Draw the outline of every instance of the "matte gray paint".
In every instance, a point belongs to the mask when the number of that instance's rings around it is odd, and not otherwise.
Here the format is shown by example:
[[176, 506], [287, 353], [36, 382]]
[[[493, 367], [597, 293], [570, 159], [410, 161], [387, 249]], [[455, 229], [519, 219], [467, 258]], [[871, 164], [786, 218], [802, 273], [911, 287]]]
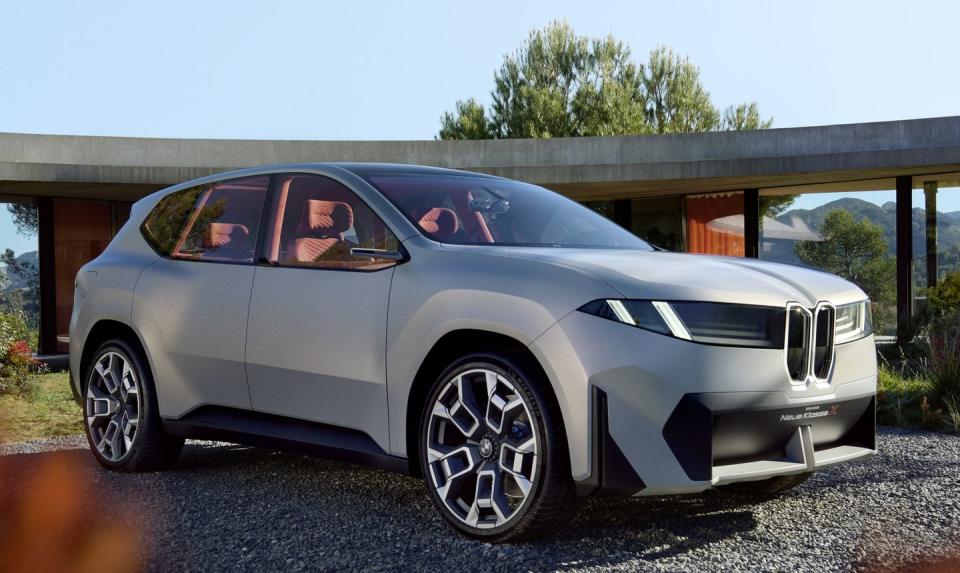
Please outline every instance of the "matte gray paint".
[[741, 395], [743, 408], [750, 408], [752, 398], [762, 392], [775, 392], [781, 395], [780, 405], [787, 407], [857, 397], [875, 392], [876, 368], [875, 346], [872, 337], [837, 346], [835, 366], [828, 384], [797, 389], [791, 386], [784, 364], [782, 350], [750, 349], [695, 344], [576, 312], [563, 319], [531, 345], [559, 392], [570, 448], [572, 469], [575, 479], [585, 479], [591, 470], [589, 452], [591, 426], [586, 408], [579, 405], [590, 403], [590, 386], [595, 385], [608, 393], [609, 431], [647, 486], [644, 495], [703, 489], [710, 485], [690, 482], [663, 438], [660, 431], [684, 393], [727, 392]]
[[[342, 166], [302, 165], [267, 167], [224, 174], [220, 179], [289, 170], [328, 174], [354, 188], [402, 239], [411, 259], [391, 270], [369, 273], [311, 269], [286, 269], [168, 260], [153, 254], [139, 233], [139, 224], [162, 194], [198, 183], [194, 181], [146, 198], [134, 208], [131, 219], [101, 257], [85, 266], [71, 327], [71, 370], [79, 381], [79, 351], [92, 326], [102, 318], [129, 322], [142, 338], [159, 388], [161, 415], [175, 418], [200, 405], [211, 404], [247, 408], [253, 408], [362, 430], [393, 455], [406, 455], [406, 403], [417, 369], [433, 345], [447, 333], [467, 328], [507, 335], [528, 346], [543, 367], [560, 404], [569, 443], [573, 478], [589, 478], [591, 454], [590, 386], [594, 384], [608, 393], [610, 434], [648, 487], [643, 494], [695, 491], [712, 485], [688, 480], [659, 431], [684, 392], [736, 392], [747, 408], [758, 391], [780, 396], [785, 407], [867, 395], [875, 392], [876, 364], [872, 337], [837, 347], [835, 366], [827, 382], [797, 389], [789, 383], [781, 351], [708, 346], [682, 341], [574, 311], [590, 300], [623, 297], [734, 302], [782, 306], [792, 301], [808, 304], [823, 299], [838, 305], [866, 297], [857, 287], [832, 275], [789, 266], [714, 257], [619, 251], [443, 245], [427, 239], [370, 188]], [[714, 482], [757, 477], [756, 468], [794, 472], [772, 463], [715, 475]], [[871, 453], [857, 448], [820, 455], [816, 463], [831, 463]]]
[[387, 311], [393, 267], [374, 272], [359, 272], [262, 266], [257, 268], [250, 304], [250, 315], [247, 339], [246, 362], [253, 408], [259, 411], [361, 430], [371, 436], [384, 451], [391, 452], [388, 425], [385, 351]]

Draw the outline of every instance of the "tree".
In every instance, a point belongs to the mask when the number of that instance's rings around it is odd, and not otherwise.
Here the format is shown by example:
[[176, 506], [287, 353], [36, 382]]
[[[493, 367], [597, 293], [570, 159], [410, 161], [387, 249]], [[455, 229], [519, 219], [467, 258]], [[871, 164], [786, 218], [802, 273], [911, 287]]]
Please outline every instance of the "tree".
[[762, 119], [756, 101], [751, 103], [728, 107], [724, 113], [722, 129], [727, 130], [747, 130], [766, 129], [772, 127], [773, 119]]
[[556, 21], [541, 29], [533, 30], [515, 53], [507, 55], [495, 75], [489, 110], [474, 99], [457, 101], [454, 112], [443, 113], [439, 139], [533, 138], [694, 132], [727, 129], [756, 129], [770, 127], [772, 120], [763, 120], [755, 103], [730, 107], [723, 116], [710, 100], [710, 94], [702, 85], [699, 69], [685, 57], [681, 57], [664, 46], [651, 51], [647, 65], [634, 63], [629, 46], [612, 36], [593, 38], [577, 35], [566, 21]]
[[38, 232], [39, 220], [37, 207], [34, 202], [13, 202], [7, 204], [7, 208], [12, 217], [18, 233], [25, 236], [33, 236]]
[[647, 120], [656, 134], [713, 131], [720, 127], [720, 114], [710, 101], [710, 96], [701, 83], [699, 69], [690, 62], [688, 58], [679, 56], [666, 47], [659, 47], [650, 54], [649, 62], [644, 74], [643, 85], [647, 101]]
[[462, 140], [479, 139], [488, 139], [491, 132], [492, 126], [488, 124], [483, 106], [471, 98], [465, 101], [457, 101], [455, 113], [445, 112], [441, 121], [441, 129], [439, 135], [440, 139], [458, 139]]
[[876, 305], [875, 322], [879, 325], [892, 322], [895, 308], [896, 263], [894, 257], [888, 255], [882, 228], [865, 219], [856, 221], [847, 210], [835, 209], [827, 213], [820, 230], [823, 241], [799, 241], [795, 247], [796, 254], [805, 263], [849, 280], [861, 288]]

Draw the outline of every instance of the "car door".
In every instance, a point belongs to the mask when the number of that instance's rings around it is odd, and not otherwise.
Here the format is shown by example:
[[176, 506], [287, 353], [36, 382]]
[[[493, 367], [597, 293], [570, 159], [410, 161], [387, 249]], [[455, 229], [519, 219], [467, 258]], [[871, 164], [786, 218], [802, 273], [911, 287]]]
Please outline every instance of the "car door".
[[255, 269], [254, 258], [270, 177], [265, 175], [218, 182], [175, 192], [162, 199], [146, 219], [142, 228], [145, 238], [164, 257], [142, 271], [135, 290], [133, 316], [151, 356], [158, 383], [164, 386], [159, 409], [165, 417], [178, 417], [199, 406], [212, 405], [246, 409], [251, 407], [244, 362], [247, 314]]
[[363, 431], [383, 449], [389, 450], [385, 361], [386, 320], [390, 286], [399, 246], [394, 234], [358, 195], [336, 180], [319, 175], [290, 173], [276, 177], [271, 219], [268, 223], [262, 262], [256, 269], [251, 297], [246, 352], [246, 365], [253, 408], [258, 411]]

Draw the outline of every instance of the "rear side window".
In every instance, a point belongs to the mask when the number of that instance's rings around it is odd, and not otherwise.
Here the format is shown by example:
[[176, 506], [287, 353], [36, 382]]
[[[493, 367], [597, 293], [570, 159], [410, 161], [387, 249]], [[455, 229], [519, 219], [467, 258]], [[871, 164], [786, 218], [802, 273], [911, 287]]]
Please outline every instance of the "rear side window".
[[142, 227], [143, 235], [158, 253], [175, 258], [227, 262], [253, 262], [261, 216], [269, 182], [269, 176], [259, 176], [219, 182], [178, 191], [162, 199], [147, 217]]

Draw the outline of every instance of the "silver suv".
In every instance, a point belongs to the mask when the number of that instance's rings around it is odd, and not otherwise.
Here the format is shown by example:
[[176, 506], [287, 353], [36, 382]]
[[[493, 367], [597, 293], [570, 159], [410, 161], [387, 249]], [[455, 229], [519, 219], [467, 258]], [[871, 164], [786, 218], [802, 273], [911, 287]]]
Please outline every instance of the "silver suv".
[[869, 300], [854, 284], [815, 270], [749, 260], [662, 252], [588, 209], [543, 188], [491, 176], [423, 167], [370, 164], [301, 164], [241, 170], [184, 183], [143, 198], [105, 252], [78, 272], [71, 330], [71, 382], [83, 401], [89, 446], [102, 465], [120, 471], [153, 470], [172, 466], [186, 438], [214, 439], [307, 451], [422, 476], [443, 517], [462, 534], [494, 542], [525, 539], [551, 532], [565, 522], [580, 496], [596, 494], [657, 495], [699, 492], [713, 487], [768, 494], [798, 485], [817, 468], [870, 455], [874, 452], [876, 363]]

